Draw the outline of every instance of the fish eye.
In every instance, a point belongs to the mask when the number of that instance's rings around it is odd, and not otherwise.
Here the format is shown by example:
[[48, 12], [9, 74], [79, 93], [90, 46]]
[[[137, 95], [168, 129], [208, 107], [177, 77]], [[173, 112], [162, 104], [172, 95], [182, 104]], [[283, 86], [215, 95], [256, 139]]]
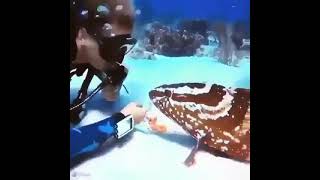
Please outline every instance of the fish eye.
[[167, 97], [171, 97], [171, 91], [167, 90], [164, 91], [166, 92], [164, 92]]

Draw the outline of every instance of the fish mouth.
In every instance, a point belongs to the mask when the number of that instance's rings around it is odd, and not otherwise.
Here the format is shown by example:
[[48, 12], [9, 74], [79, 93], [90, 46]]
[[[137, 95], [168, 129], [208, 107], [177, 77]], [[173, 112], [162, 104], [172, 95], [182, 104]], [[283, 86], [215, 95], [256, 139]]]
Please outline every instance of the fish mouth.
[[149, 111], [155, 114], [157, 114], [157, 117], [160, 123], [165, 124], [168, 128], [166, 133], [165, 134], [189, 136], [191, 135], [185, 130], [175, 121], [166, 115], [165, 111], [168, 113], [170, 112], [165, 110], [159, 108], [159, 104], [161, 104], [162, 103], [163, 93], [156, 90], [151, 90], [149, 93], [150, 98], [151, 100], [150, 104]]
[[152, 100], [156, 98], [157, 96], [157, 91], [155, 90], [151, 90], [149, 93], [149, 98]]

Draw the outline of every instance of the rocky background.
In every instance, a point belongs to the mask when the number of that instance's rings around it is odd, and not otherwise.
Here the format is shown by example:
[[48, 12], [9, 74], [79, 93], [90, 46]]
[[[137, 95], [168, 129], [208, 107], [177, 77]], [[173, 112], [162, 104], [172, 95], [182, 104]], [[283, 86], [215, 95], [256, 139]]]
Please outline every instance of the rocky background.
[[139, 42], [136, 48], [131, 53], [131, 57], [138, 59], [142, 58], [152, 60], [156, 59], [154, 55], [157, 54], [171, 57], [194, 56], [206, 56], [216, 58], [220, 62], [228, 65], [237, 66], [239, 62], [242, 58], [250, 56], [250, 30], [248, 25], [240, 22], [238, 23], [228, 24], [221, 22], [216, 22], [210, 23], [203, 20], [186, 20], [173, 24], [167, 24], [156, 21], [157, 22], [148, 23], [142, 26], [139, 30]]

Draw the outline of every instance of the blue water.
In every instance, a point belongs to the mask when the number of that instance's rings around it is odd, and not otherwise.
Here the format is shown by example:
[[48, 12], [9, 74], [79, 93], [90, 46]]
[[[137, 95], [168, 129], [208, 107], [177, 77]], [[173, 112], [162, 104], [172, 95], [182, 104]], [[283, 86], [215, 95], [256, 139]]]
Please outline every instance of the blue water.
[[[145, 127], [138, 125], [129, 140], [123, 146], [107, 147], [106, 151], [89, 159], [72, 170], [90, 174], [89, 179], [125, 180], [129, 179], [150, 180], [177, 179], [192, 180], [196, 179], [203, 180], [217, 179], [222, 180], [250, 180], [250, 165], [237, 162], [224, 158], [220, 158], [201, 152], [197, 157], [196, 167], [188, 168], [183, 165], [184, 160], [190, 152], [194, 142], [190, 136], [184, 136], [177, 134], [167, 134], [161, 135], [146, 131]], [[128, 89], [129, 95], [122, 87], [120, 98], [115, 102], [106, 102], [99, 93], [86, 104], [88, 112], [79, 125], [81, 126], [93, 123], [103, 119], [120, 110], [130, 102], [135, 101], [147, 107], [151, 106], [148, 92], [159, 85], [189, 82], [214, 83], [229, 87], [250, 89], [250, 59], [242, 59], [238, 67], [230, 66], [220, 63], [216, 58], [191, 56], [187, 57], [168, 57], [161, 55], [156, 55], [155, 60], [125, 56], [124, 64], [130, 71], [124, 83]], [[182, 20], [205, 20], [209, 22], [220, 21], [227, 22], [244, 22], [250, 25], [250, 0], [134, 0], [135, 9], [142, 11], [136, 18], [136, 24], [140, 26], [157, 21], [174, 24]], [[71, 98], [75, 97], [84, 77], [73, 77], [71, 84]], [[88, 89], [93, 90], [100, 82], [96, 76]], [[165, 122], [170, 120], [158, 114], [158, 120]]]
[[217, 20], [229, 22], [234, 22], [239, 21], [250, 22], [250, 0], [134, 0], [134, 4], [136, 8], [141, 10], [141, 15], [137, 17], [137, 21], [143, 22], [158, 21], [173, 21], [179, 19], [203, 19], [213, 21]]

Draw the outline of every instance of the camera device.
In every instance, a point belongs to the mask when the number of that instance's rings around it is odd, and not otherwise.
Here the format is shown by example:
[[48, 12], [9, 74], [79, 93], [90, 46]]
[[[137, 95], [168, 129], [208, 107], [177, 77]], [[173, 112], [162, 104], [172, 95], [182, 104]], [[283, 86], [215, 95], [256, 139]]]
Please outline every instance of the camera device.
[[134, 120], [132, 115], [130, 115], [121, 120], [116, 124], [117, 128], [117, 132], [116, 137], [117, 139], [121, 139], [124, 136], [131, 132], [134, 128]]

